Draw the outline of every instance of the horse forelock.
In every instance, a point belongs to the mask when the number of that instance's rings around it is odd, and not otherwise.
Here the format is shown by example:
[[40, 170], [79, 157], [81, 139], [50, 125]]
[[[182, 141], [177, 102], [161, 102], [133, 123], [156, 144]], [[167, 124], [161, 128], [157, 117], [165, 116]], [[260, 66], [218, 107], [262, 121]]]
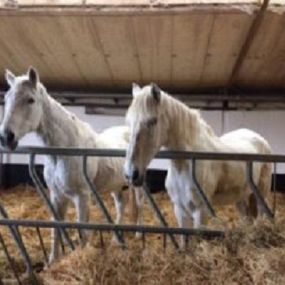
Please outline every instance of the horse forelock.
[[147, 117], [149, 115], [151, 108], [151, 104], [149, 96], [145, 94], [141, 94], [133, 98], [133, 100], [129, 108], [126, 116], [127, 120], [127, 121], [132, 122], [136, 120], [140, 120]]

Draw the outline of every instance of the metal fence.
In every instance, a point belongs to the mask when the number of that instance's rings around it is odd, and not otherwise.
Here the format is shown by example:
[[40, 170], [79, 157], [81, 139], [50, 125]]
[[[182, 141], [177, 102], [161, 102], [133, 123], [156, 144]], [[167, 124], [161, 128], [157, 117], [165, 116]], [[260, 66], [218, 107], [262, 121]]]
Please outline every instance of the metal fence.
[[[48, 262], [47, 251], [41, 233], [41, 229], [46, 228], [56, 228], [59, 232], [60, 240], [63, 251], [65, 246], [63, 241], [63, 237], [71, 251], [75, 249], [74, 243], [70, 237], [67, 229], [75, 229], [79, 231], [84, 229], [100, 232], [100, 238], [102, 247], [104, 243], [102, 232], [110, 232], [114, 233], [119, 241], [126, 247], [127, 243], [124, 237], [124, 233], [129, 232], [140, 232], [143, 248], [145, 244], [145, 236], [148, 234], [163, 234], [163, 247], [166, 247], [167, 236], [175, 248], [179, 250], [179, 245], [177, 241], [177, 236], [184, 236], [186, 242], [192, 236], [198, 236], [202, 238], [220, 238], [224, 237], [224, 232], [217, 230], [197, 229], [175, 228], [169, 227], [166, 220], [150, 193], [148, 187], [144, 184], [144, 190], [146, 198], [159, 222], [161, 226], [115, 225], [105, 204], [88, 175], [87, 168], [87, 161], [88, 157], [125, 157], [125, 150], [103, 149], [53, 148], [29, 147], [24, 147], [12, 152], [0, 148], [0, 153], [19, 154], [25, 154], [29, 155], [29, 172], [37, 191], [55, 220], [56, 221], [24, 220], [20, 220], [10, 219], [3, 205], [0, 200], [0, 213], [2, 217], [0, 220], [0, 226], [8, 228], [13, 239], [18, 248], [23, 259], [32, 284], [38, 284], [33, 265], [30, 255], [23, 241], [20, 228], [28, 227], [35, 228], [39, 244], [46, 262]], [[40, 179], [35, 169], [35, 159], [37, 155], [70, 156], [77, 156], [82, 157], [83, 166], [82, 173], [91, 192], [94, 196], [99, 207], [106, 220], [107, 224], [80, 223], [59, 221], [58, 216]], [[156, 158], [165, 159], [186, 159], [192, 161], [192, 179], [198, 194], [208, 210], [211, 216], [216, 216], [215, 211], [200, 185], [196, 175], [196, 169], [197, 161], [204, 160], [214, 160], [243, 161], [246, 165], [246, 173], [247, 181], [258, 202], [262, 207], [267, 217], [272, 220], [274, 217], [274, 213], [263, 198], [254, 182], [252, 175], [253, 162], [272, 162], [274, 165], [274, 173], [276, 173], [276, 163], [285, 163], [285, 155], [267, 155], [224, 153], [190, 152], [172, 151], [162, 151], [157, 154]], [[22, 282], [14, 263], [3, 236], [0, 233], [0, 243], [18, 284]], [[0, 276], [0, 284], [3, 283]]]

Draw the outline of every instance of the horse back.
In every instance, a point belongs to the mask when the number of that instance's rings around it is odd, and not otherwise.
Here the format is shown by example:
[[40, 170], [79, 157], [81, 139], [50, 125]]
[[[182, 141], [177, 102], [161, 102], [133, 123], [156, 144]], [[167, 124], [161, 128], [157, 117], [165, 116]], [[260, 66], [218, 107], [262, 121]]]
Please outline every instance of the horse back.
[[258, 133], [248, 129], [242, 128], [243, 129], [238, 129], [227, 133], [220, 137], [221, 142], [223, 143], [225, 147], [225, 151], [233, 152], [246, 153], [266, 154], [270, 154], [272, 152], [269, 143], [259, 134]]

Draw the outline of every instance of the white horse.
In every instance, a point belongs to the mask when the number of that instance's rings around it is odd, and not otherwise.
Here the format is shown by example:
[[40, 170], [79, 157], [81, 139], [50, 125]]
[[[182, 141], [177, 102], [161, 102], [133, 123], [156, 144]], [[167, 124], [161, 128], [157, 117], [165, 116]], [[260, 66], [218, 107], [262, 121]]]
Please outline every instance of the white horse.
[[[17, 77], [7, 70], [5, 76], [10, 88], [5, 96], [4, 116], [0, 129], [0, 137], [2, 145], [11, 149], [15, 149], [20, 139], [27, 133], [34, 132], [41, 138], [45, 146], [56, 147], [106, 148], [122, 147], [126, 147], [127, 143], [128, 131], [126, 128], [115, 128], [115, 139], [110, 140], [112, 131], [111, 129], [99, 135], [86, 123], [80, 120], [51, 97], [50, 97], [42, 83], [40, 82], [38, 72], [31, 67], [26, 74]], [[50, 197], [52, 204], [60, 219], [64, 219], [65, 214], [67, 209], [68, 201], [72, 201], [75, 206], [77, 215], [77, 221], [82, 222], [87, 222], [89, 218], [88, 200], [90, 195], [90, 192], [82, 175], [82, 158], [78, 157], [58, 156], [46, 156], [44, 168], [44, 177], [50, 191]], [[127, 185], [123, 175], [123, 166], [124, 158], [106, 158], [90, 157], [88, 160], [88, 173], [94, 182], [97, 191], [107, 190], [112, 192], [117, 212], [116, 223], [121, 223], [123, 215], [124, 205], [122, 197], [122, 189]], [[49, 260], [51, 262], [59, 256], [59, 241], [58, 230], [52, 229], [52, 247]], [[86, 234], [83, 232], [83, 245], [86, 241]], [[140, 217], [138, 223], [142, 222]]]
[[[153, 84], [141, 88], [133, 83], [133, 99], [125, 117], [131, 131], [130, 142], [127, 151], [124, 169], [126, 178], [136, 186], [141, 185], [146, 167], [162, 146], [170, 150], [191, 151], [232, 152], [270, 154], [271, 150], [267, 141], [257, 133], [247, 129], [239, 129], [228, 133], [220, 137], [216, 136], [211, 128], [202, 118], [199, 111], [189, 108], [184, 104], [162, 91], [157, 85]], [[242, 215], [256, 216], [256, 210], [262, 210], [256, 202], [247, 184], [245, 174], [245, 163], [241, 162], [219, 161], [198, 161], [196, 172], [198, 181], [210, 201], [215, 204], [235, 204]], [[172, 159], [168, 171], [166, 181], [166, 188], [174, 206], [174, 212], [180, 227], [190, 226], [194, 222], [195, 229], [206, 222], [205, 207], [196, 192], [191, 174], [191, 160]], [[263, 195], [267, 195], [270, 191], [272, 167], [271, 163], [254, 163], [253, 170], [253, 178]], [[255, 203], [251, 209], [252, 200]]]

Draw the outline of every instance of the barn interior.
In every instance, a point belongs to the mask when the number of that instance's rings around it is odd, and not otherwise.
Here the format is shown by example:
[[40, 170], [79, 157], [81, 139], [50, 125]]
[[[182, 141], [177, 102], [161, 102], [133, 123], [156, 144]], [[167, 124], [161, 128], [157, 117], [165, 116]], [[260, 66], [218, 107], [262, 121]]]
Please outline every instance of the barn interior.
[[[4, 94], [7, 88], [4, 76], [5, 69], [9, 69], [16, 74], [24, 74], [29, 66], [34, 66], [39, 71], [41, 80], [53, 96], [84, 120], [88, 121], [98, 131], [115, 124], [124, 124], [124, 115], [131, 100], [131, 86], [133, 82], [143, 85], [155, 82], [164, 90], [182, 100], [190, 106], [203, 110], [203, 114], [218, 135], [239, 127], [251, 128], [268, 138], [274, 153], [284, 154], [283, 143], [279, 136], [283, 129], [280, 122], [284, 120], [284, 36], [283, 25], [284, 18], [282, 1], [215, 1], [121, 1], [117, 0], [101, 1], [1, 1], [0, 18], [1, 47], [0, 70], [3, 75], [0, 79], [2, 107]], [[22, 144], [41, 144], [34, 136], [24, 138]], [[17, 159], [10, 157], [2, 157], [3, 162], [16, 163]], [[280, 165], [280, 175], [284, 171]], [[93, 115], [97, 116], [95, 121]]]
[[[0, 114], [4, 109], [4, 96], [8, 87], [3, 74], [7, 68], [17, 75], [25, 73], [30, 65], [38, 70], [41, 80], [50, 94], [81, 119], [88, 122], [98, 133], [109, 126], [125, 124], [124, 115], [132, 99], [131, 90], [133, 81], [142, 86], [154, 81], [165, 91], [186, 103], [190, 107], [201, 109], [202, 114], [218, 135], [239, 127], [251, 128], [267, 138], [275, 154], [285, 154], [283, 139], [283, 122], [285, 118], [285, 24], [285, 0], [37, 0], [0, 0]], [[230, 236], [227, 243], [211, 242], [194, 243], [194, 252], [200, 255], [195, 259], [175, 259], [172, 252], [168, 256], [148, 252], [143, 256], [138, 249], [139, 242], [131, 241], [137, 261], [131, 254], [117, 253], [114, 268], [109, 267], [107, 272], [101, 268], [101, 262], [92, 260], [100, 257], [101, 248], [89, 249], [74, 253], [71, 260], [67, 256], [50, 270], [44, 270], [41, 274], [45, 284], [111, 284], [116, 281], [122, 284], [158, 284], [159, 278], [151, 279], [149, 274], [160, 271], [159, 277], [166, 284], [193, 282], [197, 284], [225, 283], [248, 284], [284, 284], [282, 269], [284, 262], [284, 230], [282, 216], [285, 211], [283, 193], [278, 193], [277, 198], [277, 222], [273, 225], [263, 222], [245, 229], [232, 208], [220, 209], [220, 216], [225, 217], [221, 226], [219, 221], [213, 221], [212, 225], [232, 230], [237, 224], [239, 229]], [[32, 189], [28, 171], [28, 157], [24, 155], [1, 154], [0, 198], [12, 217], [46, 219], [47, 214]], [[165, 164], [156, 159], [150, 166], [150, 182], [153, 193], [164, 188]], [[161, 192], [154, 196], [166, 215], [171, 225], [175, 225], [172, 207], [165, 193]], [[24, 238], [36, 262], [43, 259], [37, 244], [32, 241], [34, 230], [24, 230]], [[275, 173], [275, 189], [285, 193], [285, 164], [277, 163]], [[33, 133], [21, 139], [20, 146], [32, 145], [41, 146], [41, 142]], [[12, 278], [13, 274], [6, 262], [2, 251], [0, 277]], [[23, 264], [11, 240], [8, 244], [15, 255], [19, 272], [25, 273]], [[162, 237], [150, 237], [150, 243], [156, 250], [160, 247]], [[105, 254], [108, 265], [112, 263], [112, 249], [108, 248]], [[145, 215], [149, 224], [156, 223], [148, 208]], [[192, 276], [172, 264], [175, 260], [184, 269], [191, 268]], [[138, 260], [154, 263], [153, 268], [140, 266]], [[43, 160], [41, 156], [37, 162], [38, 171], [42, 172]], [[45, 242], [49, 248], [49, 231], [44, 234]], [[9, 240], [9, 233], [1, 228], [4, 237]], [[101, 219], [94, 208], [94, 219]], [[70, 211], [69, 218], [74, 219], [74, 212]], [[132, 275], [132, 270], [142, 277]], [[111, 202], [105, 197], [111, 209]], [[84, 260], [81, 265], [77, 259]], [[272, 196], [271, 206], [275, 202]]]

